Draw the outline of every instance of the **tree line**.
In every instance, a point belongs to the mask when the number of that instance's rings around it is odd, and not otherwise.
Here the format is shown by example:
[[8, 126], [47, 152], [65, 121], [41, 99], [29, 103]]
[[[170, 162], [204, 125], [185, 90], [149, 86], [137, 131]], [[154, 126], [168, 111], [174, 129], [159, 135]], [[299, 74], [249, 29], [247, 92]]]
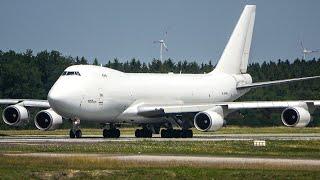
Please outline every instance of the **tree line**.
[[[46, 99], [48, 93], [51, 87], [61, 74], [65, 68], [72, 65], [81, 64], [90, 64], [90, 62], [84, 57], [77, 57], [65, 56], [57, 51], [42, 51], [36, 54], [30, 50], [20, 53], [11, 50], [9, 51], [0, 51], [0, 99], [5, 98]], [[320, 75], [320, 59], [315, 59], [307, 60], [296, 59], [292, 61], [286, 60], [266, 61], [262, 63], [251, 63], [248, 67], [248, 72], [252, 77], [254, 82], [266, 81], [307, 76]], [[154, 59], [148, 63], [135, 59], [125, 61], [121, 61], [115, 58], [102, 65], [111, 68], [125, 72], [134, 73], [166, 73], [170, 72], [177, 73], [208, 73], [214, 69], [214, 64], [210, 61], [206, 63], [199, 63], [196, 61], [176, 61], [169, 59], [162, 62], [158, 59]], [[299, 82], [254, 89], [239, 99], [239, 101], [264, 100], [291, 100], [320, 99], [320, 80], [308, 80], [310, 81]], [[280, 125], [279, 113], [272, 113], [255, 110], [247, 110], [241, 112], [245, 115], [245, 119], [231, 120], [227, 123], [242, 125], [262, 126], [273, 125]], [[96, 57], [91, 64], [96, 65], [101, 65]], [[0, 129], [4, 127], [2, 121], [0, 121]], [[318, 120], [313, 122], [320, 124]], [[316, 113], [316, 120], [318, 116]]]

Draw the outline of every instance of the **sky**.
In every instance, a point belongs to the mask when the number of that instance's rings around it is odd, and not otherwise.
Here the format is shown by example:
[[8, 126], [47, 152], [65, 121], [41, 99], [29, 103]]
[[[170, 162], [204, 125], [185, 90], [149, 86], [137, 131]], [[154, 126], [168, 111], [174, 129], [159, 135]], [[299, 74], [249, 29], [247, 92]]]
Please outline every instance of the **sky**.
[[[220, 57], [238, 19], [243, 9], [246, 4], [257, 4], [256, 18], [250, 57], [250, 62], [260, 62], [281, 59], [287, 59], [292, 60], [302, 56], [299, 40], [303, 41], [305, 47], [312, 49], [320, 49], [320, 0], [314, 0], [197, 0], [110, 0], [22, 0], [0, 0], [0, 49], [4, 51], [13, 50], [20, 52], [30, 49], [36, 53], [43, 50], [57, 50], [66, 56], [83, 56], [92, 61], [96, 57], [100, 63], [104, 63], [115, 58], [124, 61], [136, 58], [144, 62], [150, 62], [154, 58], [159, 58], [159, 44], [153, 44], [154, 40], [162, 39], [166, 30], [168, 33], [166, 39], [169, 50], [163, 53], [165, 59], [170, 58], [176, 61], [182, 60], [204, 62], [211, 60], [215, 63]], [[320, 57], [320, 54], [314, 54], [309, 58]]]

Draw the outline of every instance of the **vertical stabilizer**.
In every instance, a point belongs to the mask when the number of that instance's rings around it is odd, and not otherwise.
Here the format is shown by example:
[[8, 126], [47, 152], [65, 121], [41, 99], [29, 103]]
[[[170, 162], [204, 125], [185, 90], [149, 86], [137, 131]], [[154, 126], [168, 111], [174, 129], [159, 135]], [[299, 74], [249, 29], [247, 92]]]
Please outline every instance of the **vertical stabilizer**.
[[246, 73], [247, 69], [248, 62], [250, 50], [251, 42], [253, 31], [255, 17], [256, 5], [246, 5], [242, 13], [232, 34], [228, 42], [218, 63], [214, 71], [222, 72], [231, 74], [235, 74]]

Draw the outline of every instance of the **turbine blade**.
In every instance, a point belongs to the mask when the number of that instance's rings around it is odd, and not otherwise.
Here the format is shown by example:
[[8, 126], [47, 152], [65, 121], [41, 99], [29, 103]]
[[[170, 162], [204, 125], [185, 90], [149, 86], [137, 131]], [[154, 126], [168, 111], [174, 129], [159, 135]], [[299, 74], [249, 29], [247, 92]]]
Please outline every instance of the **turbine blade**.
[[168, 51], [168, 49], [165, 43], [162, 43], [165, 48], [166, 51]]
[[300, 39], [300, 45], [303, 50], [304, 50], [304, 47], [302, 41]]

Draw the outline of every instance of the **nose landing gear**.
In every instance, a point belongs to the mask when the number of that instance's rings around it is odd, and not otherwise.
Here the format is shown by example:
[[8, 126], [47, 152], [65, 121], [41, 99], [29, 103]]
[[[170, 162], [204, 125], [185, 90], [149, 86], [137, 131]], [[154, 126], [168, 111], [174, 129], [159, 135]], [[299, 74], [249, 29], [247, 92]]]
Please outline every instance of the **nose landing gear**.
[[81, 138], [82, 136], [82, 131], [80, 129], [76, 130], [71, 129], [69, 133], [70, 138]]
[[82, 137], [82, 133], [80, 129], [80, 119], [78, 118], [76, 118], [72, 120], [72, 128], [70, 130], [69, 134], [70, 138], [80, 138]]

